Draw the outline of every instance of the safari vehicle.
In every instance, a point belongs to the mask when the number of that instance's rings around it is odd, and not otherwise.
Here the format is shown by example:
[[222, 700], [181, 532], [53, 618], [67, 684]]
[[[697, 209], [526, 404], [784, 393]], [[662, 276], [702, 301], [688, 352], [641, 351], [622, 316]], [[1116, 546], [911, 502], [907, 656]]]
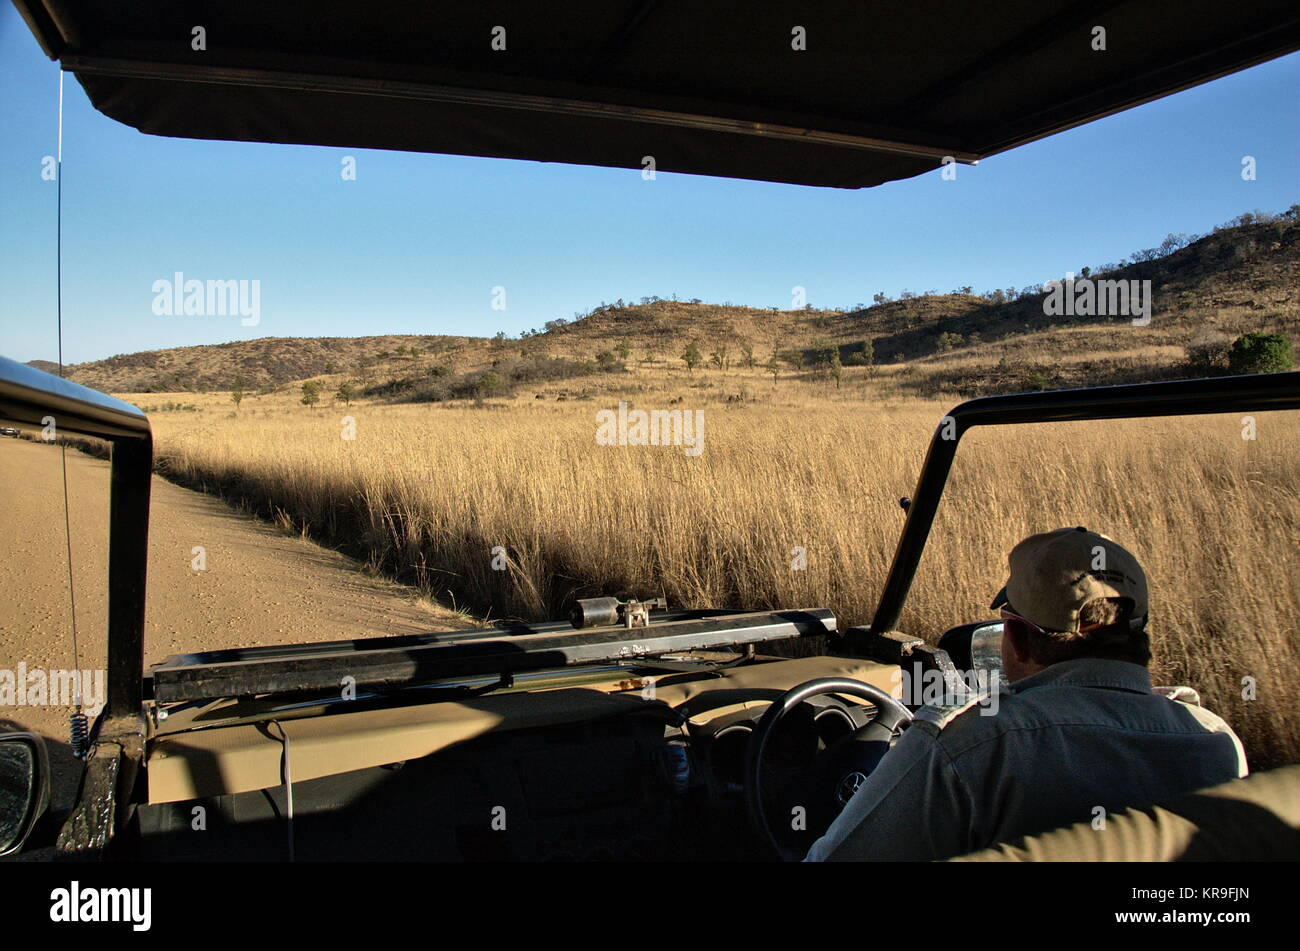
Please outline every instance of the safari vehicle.
[[[896, 694], [904, 665], [951, 683], [996, 654], [999, 622], [972, 620], [931, 645], [896, 630], [962, 434], [976, 426], [1300, 409], [1300, 373], [1167, 382], [981, 398], [954, 407], [933, 435], [872, 622], [844, 630], [825, 606], [766, 612], [673, 609], [652, 602], [593, 599], [577, 603], [569, 620], [480, 630], [187, 654], [144, 666], [145, 579], [152, 458], [150, 424], [139, 408], [12, 361], [0, 360], [0, 417], [31, 433], [54, 415], [61, 433], [104, 438], [112, 445], [107, 700], [88, 737], [79, 794], [70, 814], [39, 822], [50, 798], [42, 740], [31, 734], [0, 736], [0, 852], [22, 847], [34, 828], [49, 829], [66, 857], [127, 859], [800, 858], [909, 722], [914, 707]], [[45, 51], [78, 77], [95, 107], [151, 134], [445, 152], [638, 168], [649, 152], [660, 170], [858, 188], [972, 161], [1300, 48], [1300, 19], [1291, 3], [1114, 3], [1099, 12], [1060, 2], [957, 14], [948, 4], [836, 5], [831, 12], [798, 14], [810, 40], [835, 50], [810, 69], [790, 58], [790, 15], [749, 6], [659, 9], [653, 2], [567, 4], [563, 24], [551, 10], [483, 12], [478, 4], [439, 4], [436, 24], [414, 6], [224, 4], [203, 10], [207, 47], [196, 51], [185, 5], [145, 2], [120, 10], [74, 0], [15, 0]], [[1245, 799], [1261, 777], [1295, 797], [1296, 767], [1240, 781]], [[1096, 20], [1108, 24], [1111, 48], [1100, 57], [1088, 40]], [[492, 49], [495, 23], [504, 22], [517, 55]], [[194, 835], [190, 819], [200, 805], [216, 835]], [[806, 821], [791, 829], [793, 808], [806, 809]]]

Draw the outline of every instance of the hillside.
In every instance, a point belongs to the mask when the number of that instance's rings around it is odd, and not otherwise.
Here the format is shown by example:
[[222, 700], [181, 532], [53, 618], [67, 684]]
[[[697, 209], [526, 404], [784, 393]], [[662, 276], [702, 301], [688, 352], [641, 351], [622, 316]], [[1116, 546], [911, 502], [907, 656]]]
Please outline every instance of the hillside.
[[373, 395], [402, 399], [439, 399], [473, 394], [485, 373], [493, 372], [495, 393], [507, 392], [516, 384], [569, 380], [627, 368], [683, 367], [682, 352], [695, 341], [705, 365], [762, 367], [777, 353], [786, 371], [804, 372], [815, 350], [838, 344], [845, 360], [865, 341], [873, 341], [875, 365], [903, 364], [918, 392], [966, 392], [1149, 379], [1185, 374], [1189, 349], [1224, 343], [1247, 331], [1282, 332], [1300, 341], [1300, 230], [1295, 206], [1282, 216], [1249, 215], [1194, 240], [1172, 236], [1162, 248], [1138, 252], [1121, 264], [1100, 267], [1088, 275], [1095, 280], [1151, 281], [1150, 325], [1134, 326], [1128, 317], [1046, 316], [1042, 285], [974, 294], [969, 287], [945, 294], [901, 295], [901, 299], [845, 309], [780, 310], [650, 298], [634, 303], [603, 304], [581, 319], [551, 321], [545, 329], [514, 339], [395, 335], [353, 338], [271, 338], [123, 355], [67, 368], [69, 378], [102, 390], [132, 393], [231, 389], [239, 377], [248, 391], [269, 391], [307, 378], [352, 379]]
[[[294, 381], [337, 372], [364, 373], [368, 367], [394, 360], [397, 349], [436, 352], [465, 343], [469, 338], [417, 335], [387, 335], [364, 337], [278, 338], [272, 337], [214, 345], [193, 346], [113, 356], [106, 359], [67, 367], [65, 376], [79, 383], [110, 392], [184, 392], [231, 389], [241, 376], [246, 390], [269, 390]], [[45, 361], [34, 361], [30, 364], [45, 369], [56, 366]]]

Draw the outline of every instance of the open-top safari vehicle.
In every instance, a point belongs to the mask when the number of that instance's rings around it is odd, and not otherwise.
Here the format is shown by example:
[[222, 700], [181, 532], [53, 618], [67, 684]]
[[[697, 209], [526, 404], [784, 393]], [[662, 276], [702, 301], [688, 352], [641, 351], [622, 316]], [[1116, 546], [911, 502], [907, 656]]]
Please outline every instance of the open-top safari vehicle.
[[[935, 432], [872, 625], [842, 631], [825, 608], [771, 612], [649, 611], [645, 602], [580, 601], [569, 621], [475, 631], [246, 649], [170, 657], [146, 670], [143, 665], [144, 598], [151, 443], [145, 416], [123, 402], [5, 360], [0, 363], [0, 409], [7, 420], [35, 431], [53, 413], [65, 432], [108, 438], [113, 444], [108, 698], [94, 729], [77, 805], [62, 824], [57, 845], [68, 854], [149, 858], [692, 858], [803, 854], [909, 721], [916, 696], [897, 699], [906, 667], [915, 681], [969, 679], [979, 645], [999, 636], [999, 621], [974, 622], [948, 631], [936, 649], [895, 630], [962, 432], [979, 425], [1300, 409], [1300, 372], [980, 398], [956, 406]], [[17, 735], [0, 738], [6, 846], [20, 845], [49, 798], [39, 738]], [[1296, 828], [1298, 766], [1232, 783], [1220, 796], [1278, 809], [1278, 820]], [[1136, 857], [1170, 857], [1212, 829], [1188, 827], [1142, 839], [1150, 850]], [[796, 638], [824, 638], [823, 653], [792, 659], [764, 655], [763, 646]], [[1228, 836], [1237, 849], [1257, 844], [1237, 822]], [[1096, 849], [1095, 836], [1076, 845]]]
[[[998, 639], [998, 622], [976, 621], [948, 632], [936, 648], [895, 630], [962, 434], [973, 426], [1300, 409], [1300, 373], [1154, 383], [973, 399], [953, 409], [934, 434], [871, 625], [844, 630], [824, 607], [772, 612], [683, 611], [599, 598], [577, 603], [571, 620], [482, 630], [188, 654], [144, 667], [145, 577], [152, 457], [150, 423], [137, 407], [25, 366], [0, 359], [0, 418], [31, 432], [53, 415], [60, 431], [112, 443], [107, 700], [88, 738], [79, 793], [71, 814], [39, 824], [49, 798], [42, 741], [30, 734], [0, 736], [0, 851], [19, 849], [35, 827], [50, 830], [65, 856], [134, 858], [691, 858], [801, 856], [910, 720], [914, 697], [898, 697], [903, 665], [952, 683], [978, 664], [976, 646]], [[552, 14], [443, 3], [434, 23], [416, 6], [222, 4], [195, 18], [182, 4], [141, 3], [122, 11], [73, 0], [16, 0], [46, 52], [75, 73], [99, 110], [148, 132], [196, 137], [377, 147], [638, 167], [652, 154], [659, 169], [856, 188], [980, 158], [1298, 48], [1300, 22], [1291, 4], [1190, 5], [1030, 3], [991, 15], [921, 1], [878, 12], [847, 5], [805, 17], [750, 8], [660, 9], [652, 2], [570, 4], [562, 24]], [[1282, 802], [1275, 815], [1294, 830], [1297, 771], [1292, 767], [1237, 782], [1223, 797]], [[1188, 843], [1163, 826], [1141, 857], [1177, 857]], [[792, 29], [833, 50], [821, 60], [790, 60]], [[798, 639], [816, 648], [810, 657], [772, 657], [771, 644]], [[1105, 24], [1110, 46], [1089, 40]]]

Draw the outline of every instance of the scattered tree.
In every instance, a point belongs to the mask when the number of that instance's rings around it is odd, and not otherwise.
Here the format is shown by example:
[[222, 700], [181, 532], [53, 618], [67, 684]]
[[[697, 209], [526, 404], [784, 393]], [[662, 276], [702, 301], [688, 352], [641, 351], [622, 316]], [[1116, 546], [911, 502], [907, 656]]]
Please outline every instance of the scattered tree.
[[245, 379], [241, 376], [236, 376], [230, 398], [236, 407], [237, 413], [245, 395]]
[[702, 356], [696, 343], [691, 341], [680, 357], [686, 363], [689, 372], [693, 374], [694, 369], [701, 364]]
[[301, 400], [302, 404], [310, 407], [318, 403], [320, 397], [321, 385], [318, 381], [312, 380], [308, 380], [302, 384], [301, 390], [302, 394]]
[[350, 406], [351, 401], [356, 397], [356, 387], [354, 381], [348, 380], [341, 383], [338, 388], [335, 395], [336, 400], [344, 402], [346, 406]]

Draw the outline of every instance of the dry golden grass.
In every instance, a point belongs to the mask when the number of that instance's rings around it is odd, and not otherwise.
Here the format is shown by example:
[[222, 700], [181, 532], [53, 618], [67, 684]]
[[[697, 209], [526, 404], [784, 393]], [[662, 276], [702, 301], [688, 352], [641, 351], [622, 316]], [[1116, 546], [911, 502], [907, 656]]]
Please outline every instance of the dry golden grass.
[[[718, 396], [736, 389], [735, 379], [693, 390], [684, 376], [669, 390], [629, 396], [635, 406], [664, 409], [671, 394], [684, 394], [680, 408], [705, 410], [705, 451], [695, 459], [673, 447], [605, 447], [595, 443], [595, 411], [617, 404], [612, 394], [591, 402], [515, 401], [494, 408], [358, 405], [307, 409], [282, 396], [246, 401], [237, 419], [224, 396], [186, 394], [200, 409], [154, 416], [161, 465], [175, 478], [238, 498], [294, 527], [333, 541], [445, 599], [493, 607], [492, 615], [554, 616], [567, 598], [605, 593], [664, 593], [678, 606], [830, 607], [844, 626], [868, 622], [904, 519], [896, 500], [911, 493], [929, 436], [949, 403], [870, 399], [890, 378], [887, 367], [871, 382], [860, 374], [842, 391], [747, 380], [763, 402], [727, 407]], [[1007, 550], [1028, 533], [1079, 523], [1113, 536], [1137, 555], [1151, 578], [1156, 681], [1194, 685], [1241, 733], [1256, 766], [1300, 760], [1300, 656], [1295, 637], [1300, 601], [1296, 553], [1300, 546], [1300, 416], [1259, 413], [1255, 440], [1244, 440], [1238, 417], [1018, 426], [974, 431], [965, 438], [903, 618], [901, 629], [933, 639], [952, 624], [989, 616], [988, 601], [1004, 580]], [[492, 547], [506, 549], [509, 571], [491, 570]], [[356, 440], [340, 438], [345, 414], [356, 419]], [[794, 547], [807, 550], [807, 570], [791, 569]], [[1243, 699], [1243, 679], [1252, 677], [1258, 700]]]

